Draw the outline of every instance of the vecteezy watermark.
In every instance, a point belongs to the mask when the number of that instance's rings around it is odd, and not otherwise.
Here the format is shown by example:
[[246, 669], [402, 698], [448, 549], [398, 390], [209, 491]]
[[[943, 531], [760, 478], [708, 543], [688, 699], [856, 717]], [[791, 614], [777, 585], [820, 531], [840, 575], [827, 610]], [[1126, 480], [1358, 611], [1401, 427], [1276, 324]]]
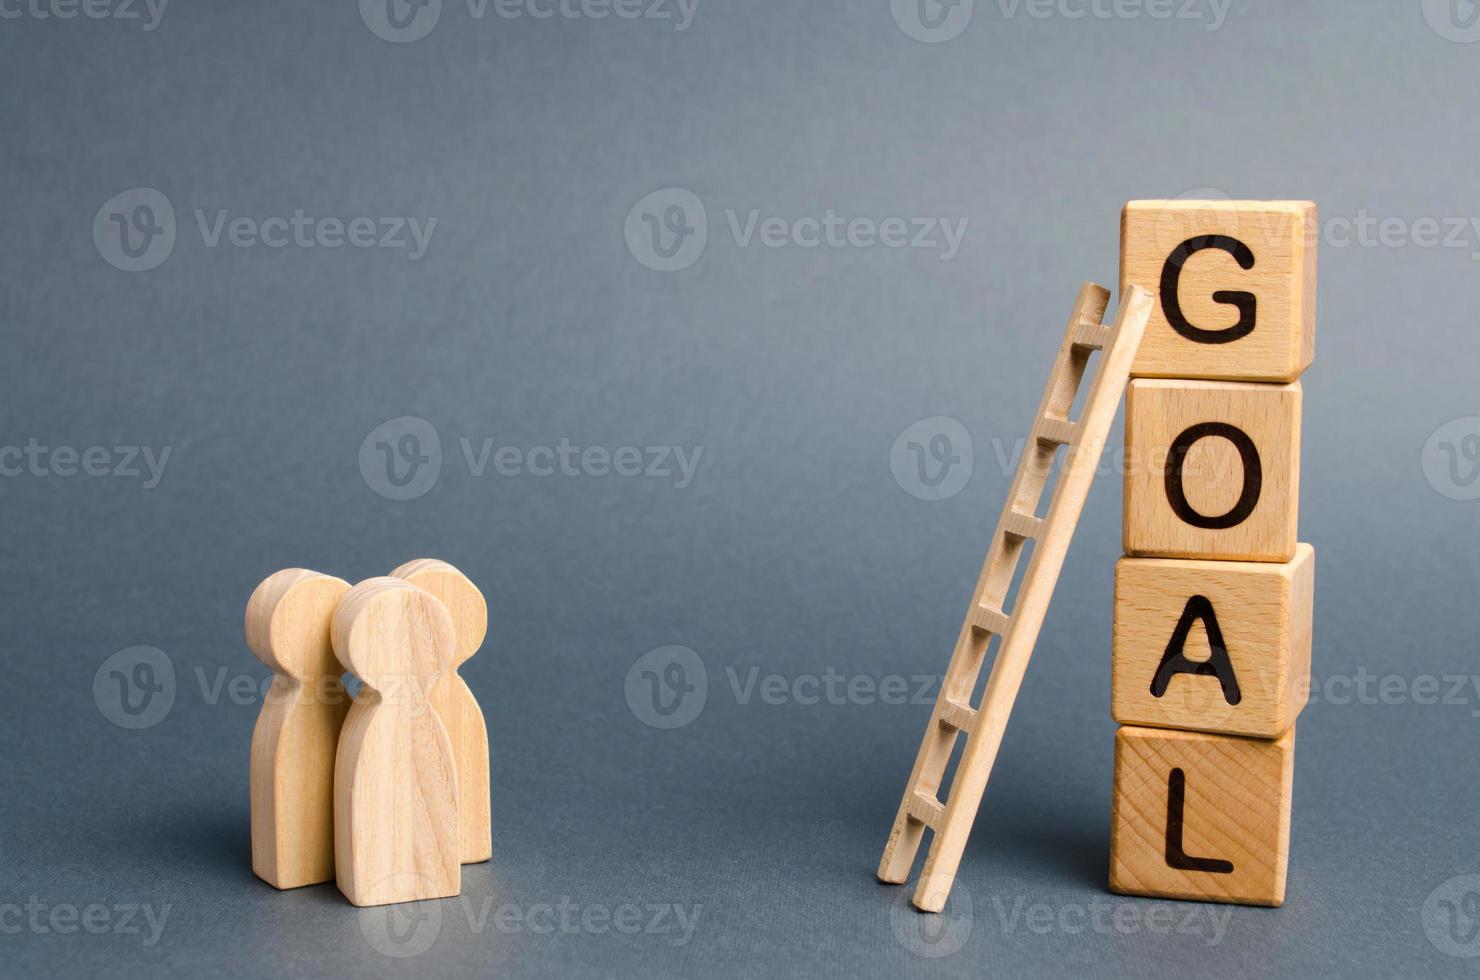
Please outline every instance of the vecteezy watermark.
[[643, 266], [661, 272], [678, 271], [692, 266], [704, 252], [708, 239], [708, 215], [702, 200], [693, 192], [683, 188], [671, 187], [655, 191], [638, 201], [629, 212], [624, 224], [624, 235], [629, 251]]
[[[362, 934], [372, 949], [390, 958], [407, 959], [421, 955], [433, 946], [441, 934], [445, 900], [428, 900], [367, 907], [357, 909], [357, 920]], [[417, 875], [399, 875], [391, 879], [399, 894], [416, 893]]]
[[890, 0], [891, 13], [896, 24], [903, 33], [915, 40], [927, 43], [940, 43], [954, 39], [962, 33], [970, 22], [974, 11], [974, 0]]
[[33, 894], [24, 902], [0, 902], [0, 934], [13, 935], [25, 932], [35, 935], [69, 935], [81, 932], [94, 935], [142, 936], [142, 946], [152, 947], [159, 941], [172, 908], [171, 902], [156, 906], [150, 903], [89, 903], [84, 905], [46, 902]]
[[[1308, 675], [1285, 679], [1256, 672], [1248, 676], [1241, 675], [1240, 686], [1246, 699], [1253, 693], [1267, 701], [1289, 696], [1296, 703], [1329, 705], [1335, 707], [1394, 707], [1412, 704], [1423, 707], [1468, 708], [1470, 716], [1480, 718], [1480, 674], [1377, 674], [1360, 664], [1355, 671], [1316, 676]], [[1207, 685], [1191, 685], [1167, 692], [1166, 697], [1180, 707], [1208, 718], [1228, 718], [1231, 711], [1218, 684], [1209, 677]]]
[[1225, 21], [1233, 0], [996, 0], [1002, 18], [1010, 20], [1022, 13], [1033, 19], [1044, 20], [1055, 18], [1070, 20], [1089, 18], [1099, 20], [1171, 20], [1204, 22], [1204, 29], [1209, 32], [1219, 30]]
[[1422, 13], [1431, 30], [1442, 39], [1457, 43], [1472, 43], [1480, 40], [1480, 5], [1472, 0], [1422, 0]]
[[[1035, 20], [1061, 19], [1068, 20], [1094, 19], [1099, 20], [1173, 20], [1202, 22], [1206, 31], [1217, 31], [1225, 22], [1232, 0], [995, 0], [1002, 20], [1013, 20], [1022, 15]], [[928, 43], [940, 43], [958, 37], [971, 21], [975, 5], [974, 0], [890, 0], [891, 13], [900, 30], [913, 39]]]
[[[724, 668], [727, 689], [735, 704], [743, 707], [755, 704], [771, 707], [790, 705], [811, 706], [934, 705], [944, 680], [940, 675], [846, 674], [830, 666], [820, 673], [783, 674], [774, 672], [764, 673], [754, 665], [742, 672], [731, 664]], [[623, 692], [634, 717], [650, 727], [666, 730], [684, 727], [696, 720], [708, 702], [710, 694], [709, 673], [701, 657], [691, 648], [676, 645], [657, 648], [640, 656], [627, 670]]]
[[1437, 428], [1425, 442], [1421, 458], [1422, 471], [1429, 485], [1440, 494], [1452, 500], [1480, 500], [1480, 417], [1466, 416], [1448, 421]]
[[1077, 935], [1116, 936], [1144, 935], [1202, 938], [1209, 947], [1221, 945], [1226, 936], [1234, 910], [1210, 905], [1189, 905], [1096, 898], [1087, 903], [1039, 901], [1020, 895], [1010, 899], [993, 895], [991, 902], [996, 924], [1004, 935], [1025, 932], [1039, 936], [1073, 936]]
[[[552, 445], [518, 446], [499, 443], [495, 438], [460, 436], [456, 441], [469, 475], [477, 479], [489, 474], [507, 478], [527, 476], [538, 478], [597, 478], [610, 476], [668, 480], [674, 489], [683, 490], [692, 484], [705, 447], [699, 446], [656, 445], [580, 446], [563, 437]], [[372, 491], [391, 500], [409, 500], [422, 496], [435, 487], [443, 467], [442, 441], [437, 431], [426, 419], [405, 415], [377, 425], [361, 443], [358, 459], [361, 476]]]
[[[1236, 452], [1227, 453], [1201, 452], [1194, 450], [1181, 459], [1177, 469], [1185, 488], [1202, 487], [1214, 489], [1237, 486], [1242, 479], [1242, 461]], [[1166, 446], [1139, 451], [1121, 446], [1105, 446], [1099, 454], [1095, 466], [1096, 475], [1122, 477], [1135, 474], [1164, 475], [1172, 458], [1171, 448]], [[1013, 475], [1019, 466], [1028, 442], [1024, 436], [1009, 440], [994, 436], [989, 442], [998, 472], [1004, 475]], [[1067, 449], [1055, 456], [1048, 465], [1050, 473], [1061, 471], [1083, 451], [1075, 449]], [[1214, 445], [1228, 442], [1221, 436], [1209, 436], [1207, 441]]]
[[912, 906], [910, 889], [902, 889], [890, 906], [890, 917], [893, 934], [897, 942], [916, 955], [927, 958], [943, 958], [959, 952], [970, 938], [974, 927], [975, 911], [971, 893], [964, 883], [956, 883], [953, 888], [948, 882], [941, 886], [949, 889], [950, 897], [946, 907], [940, 913], [925, 913]]
[[[1423, 214], [1415, 215], [1375, 214], [1365, 207], [1359, 207], [1349, 213], [1324, 213], [1311, 230], [1310, 246], [1320, 245], [1332, 249], [1400, 249], [1443, 250], [1467, 252], [1472, 260], [1480, 261], [1480, 216], [1459, 214]], [[1284, 234], [1284, 217], [1279, 213], [1252, 208], [1229, 219], [1253, 236], [1272, 237]], [[1156, 236], [1157, 244], [1170, 250], [1185, 239], [1188, 228], [1186, 217], [1174, 208], [1166, 208], [1158, 221]], [[1218, 188], [1201, 187], [1178, 194], [1172, 201], [1231, 201], [1230, 194]]]
[[685, 727], [693, 722], [706, 706], [708, 695], [708, 675], [703, 661], [695, 651], [684, 646], [670, 645], [651, 650], [634, 661], [626, 675], [624, 687], [625, 698], [634, 716], [650, 727], [663, 730]]
[[919, 956], [937, 958], [954, 954], [965, 945], [979, 919], [984, 926], [990, 922], [1003, 935], [1027, 934], [1047, 937], [1100, 936], [1200, 937], [1211, 948], [1225, 940], [1233, 912], [1232, 908], [1096, 898], [1086, 903], [1037, 900], [1025, 895], [1007, 897], [995, 895], [990, 898], [991, 920], [985, 919], [964, 884], [956, 883], [944, 910], [937, 914], [923, 914], [911, 907], [907, 890], [896, 899], [890, 910], [896, 940]]
[[172, 254], [176, 237], [176, 220], [173, 205], [162, 192], [149, 187], [136, 187], [119, 193], [105, 202], [95, 215], [92, 229], [95, 246], [104, 259], [120, 270], [131, 272], [147, 271], [161, 265]]
[[[680, 34], [690, 28], [700, 0], [464, 0], [467, 16], [475, 22], [483, 22], [489, 13], [502, 20], [604, 20], [609, 18], [661, 22]], [[394, 43], [409, 43], [424, 38], [436, 27], [443, 13], [444, 0], [359, 0], [360, 15], [365, 25], [379, 38]]]
[[[897, 484], [913, 497], [931, 501], [949, 499], [964, 490], [976, 466], [977, 456], [971, 434], [959, 420], [942, 415], [915, 421], [896, 437], [889, 454], [889, 466]], [[1236, 487], [1242, 478], [1242, 461], [1236, 452], [1193, 452], [1180, 461], [1178, 469], [1184, 488], [1202, 487], [1217, 490]], [[1094, 463], [1096, 475], [1122, 477], [1134, 474], [1165, 475], [1171, 456], [1168, 446], [1138, 451], [1120, 445], [1103, 447]], [[1010, 440], [994, 435], [988, 442], [998, 473], [1009, 476], [1017, 472], [1028, 446], [1029, 438], [1020, 436]], [[1079, 448], [1067, 448], [1055, 453], [1043, 463], [1050, 473], [1057, 473], [1081, 457]], [[1220, 437], [1209, 437], [1209, 445], [1225, 441]], [[1480, 455], [1480, 445], [1473, 447], [1476, 455]]]
[[[174, 660], [156, 646], [135, 646], [116, 652], [100, 665], [93, 678], [93, 698], [101, 714], [116, 726], [133, 730], [150, 728], [164, 721], [180, 698], [197, 698], [206, 706], [226, 704], [245, 707], [284, 703], [345, 704], [354, 701], [354, 694], [363, 684], [352, 675], [322, 675], [311, 681], [291, 682], [271, 672], [244, 673], [220, 665], [210, 670], [198, 664], [189, 670], [195, 684], [179, 684]], [[377, 703], [406, 706], [414, 716], [431, 710], [425, 679], [417, 675], [390, 673], [380, 676], [375, 687]]]
[[487, 896], [477, 901], [465, 894], [454, 899], [364, 908], [357, 911], [361, 933], [372, 948], [386, 956], [399, 959], [413, 958], [433, 947], [450, 917], [460, 917], [468, 933], [477, 937], [491, 928], [501, 934], [663, 936], [673, 948], [686, 946], [692, 939], [704, 908], [699, 904], [632, 902], [606, 903], [578, 902], [565, 895], [552, 902], [494, 904], [494, 898]]
[[118, 727], [131, 730], [147, 729], [161, 722], [172, 710], [176, 695], [176, 677], [173, 662], [162, 650], [151, 646], [135, 646], [118, 651], [106, 659], [95, 672], [92, 688], [95, 703], [103, 716]]
[[160, 484], [172, 450], [172, 446], [94, 446], [84, 447], [43, 445], [37, 437], [30, 437], [24, 446], [12, 445], [0, 446], [0, 477], [70, 477], [80, 475], [94, 478], [111, 477], [142, 480], [143, 489], [153, 489]]
[[0, 0], [0, 20], [17, 20], [25, 18], [35, 20], [58, 20], [67, 21], [79, 18], [96, 21], [106, 20], [141, 23], [143, 32], [152, 32], [159, 27], [169, 0]]
[[1480, 216], [1458, 215], [1422, 215], [1416, 216], [1374, 215], [1365, 208], [1359, 208], [1351, 215], [1331, 215], [1320, 220], [1321, 243], [1331, 248], [1396, 249], [1410, 248], [1467, 251], [1472, 260], [1480, 261]]
[[1420, 914], [1425, 934], [1434, 947], [1448, 956], [1459, 958], [1471, 958], [1480, 956], [1480, 874], [1466, 874], [1452, 878], [1438, 886], [1427, 898]]
[[1470, 707], [1470, 716], [1480, 718], [1480, 674], [1418, 674], [1410, 676], [1395, 674], [1378, 675], [1360, 665], [1354, 673], [1342, 673], [1310, 678], [1308, 690], [1298, 686], [1294, 694], [1304, 696], [1307, 704], [1321, 703], [1339, 707], [1351, 706], [1397, 706], [1411, 704], [1421, 706]]
[[734, 666], [726, 666], [725, 672], [734, 701], [742, 707], [755, 701], [768, 706], [795, 704], [805, 706], [824, 704], [835, 706], [850, 705], [935, 705], [943, 680], [941, 675], [920, 674], [907, 676], [896, 674], [878, 676], [867, 674], [844, 674], [829, 665], [821, 674], [805, 673], [791, 675], [772, 673], [762, 675], [758, 667], [750, 666], [743, 678]]
[[442, 448], [439, 433], [427, 420], [413, 416], [403, 416], [385, 421], [370, 431], [362, 442], [358, 455], [358, 465], [363, 479], [374, 492], [388, 499], [404, 501], [422, 497], [436, 485], [442, 469]]
[[[942, 261], [951, 261], [958, 253], [970, 222], [968, 217], [923, 216], [849, 217], [830, 207], [818, 213], [799, 216], [766, 215], [761, 208], [724, 208], [724, 223], [737, 250], [758, 245], [770, 249], [853, 249], [922, 250], [936, 253]], [[673, 272], [691, 267], [703, 254], [709, 239], [710, 225], [707, 209], [696, 193], [682, 187], [669, 187], [647, 194], [632, 207], [624, 221], [624, 235], [628, 249], [638, 262], [654, 271]]]
[[917, 421], [901, 432], [892, 445], [889, 457], [889, 465], [897, 484], [909, 494], [921, 500], [934, 501], [948, 499], [960, 493], [968, 483], [974, 469], [974, 449], [970, 433], [960, 421], [950, 417], [936, 416]]
[[[337, 249], [347, 246], [354, 249], [382, 249], [403, 251], [410, 262], [425, 257], [438, 221], [437, 217], [395, 216], [312, 216], [300, 207], [289, 213], [264, 216], [239, 215], [228, 208], [193, 208], [192, 213], [201, 244], [210, 250], [225, 246], [240, 249]], [[177, 243], [178, 223], [173, 205], [163, 193], [150, 187], [136, 187], [119, 193], [103, 204], [95, 214], [92, 227], [94, 242], [101, 257], [122, 271], [139, 272], [155, 269], [170, 257]]]

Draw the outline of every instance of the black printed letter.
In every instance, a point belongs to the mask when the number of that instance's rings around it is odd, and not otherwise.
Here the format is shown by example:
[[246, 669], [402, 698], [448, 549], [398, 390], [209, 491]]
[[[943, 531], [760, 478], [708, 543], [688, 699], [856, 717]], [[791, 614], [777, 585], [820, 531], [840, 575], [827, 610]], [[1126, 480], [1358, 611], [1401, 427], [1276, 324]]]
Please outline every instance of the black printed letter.
[[[1159, 698], [1165, 695], [1173, 675], [1187, 673], [1197, 676], [1217, 676], [1223, 695], [1228, 705], [1236, 705], [1242, 700], [1239, 685], [1225, 645], [1213, 606], [1207, 596], [1195, 595], [1189, 599], [1177, 624], [1150, 686], [1151, 695]], [[1187, 659], [1183, 651], [1194, 620], [1202, 620], [1212, 654], [1207, 661], [1194, 662]]]
[[[1219, 422], [1205, 422], [1187, 428], [1173, 442], [1165, 465], [1164, 478], [1166, 495], [1174, 512], [1183, 521], [1196, 527], [1208, 529], [1227, 529], [1238, 525], [1250, 516], [1258, 502], [1262, 487], [1262, 468], [1259, 453], [1252, 440], [1245, 432], [1233, 425]], [[1239, 451], [1243, 468], [1243, 481], [1240, 497], [1231, 509], [1223, 515], [1209, 516], [1196, 512], [1187, 500], [1182, 483], [1182, 472], [1186, 457], [1192, 446], [1201, 439], [1209, 436], [1220, 436], [1232, 442]]]
[[1186, 777], [1183, 769], [1175, 768], [1169, 773], [1168, 786], [1168, 802], [1165, 857], [1168, 865], [1175, 869], [1225, 874], [1234, 871], [1233, 863], [1222, 859], [1193, 857], [1185, 853], [1182, 843]]
[[1208, 249], [1219, 249], [1230, 253], [1243, 269], [1248, 270], [1256, 263], [1253, 253], [1245, 244], [1231, 237], [1219, 235], [1193, 237], [1179, 245], [1167, 258], [1161, 275], [1160, 294], [1162, 308], [1171, 327], [1182, 336], [1199, 344], [1223, 344], [1238, 340], [1252, 332], [1255, 328], [1257, 299], [1253, 293], [1221, 290], [1211, 294], [1214, 302], [1236, 306], [1241, 317], [1232, 327], [1216, 330], [1205, 330], [1191, 324], [1182, 311], [1178, 297], [1179, 280], [1184, 265], [1193, 254]]

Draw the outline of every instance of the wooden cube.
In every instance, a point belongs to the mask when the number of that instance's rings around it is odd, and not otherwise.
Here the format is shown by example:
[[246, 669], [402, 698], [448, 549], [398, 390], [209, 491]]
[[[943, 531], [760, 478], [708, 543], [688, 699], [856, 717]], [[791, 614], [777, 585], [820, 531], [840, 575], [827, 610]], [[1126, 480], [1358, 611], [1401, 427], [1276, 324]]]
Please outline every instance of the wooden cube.
[[1122, 214], [1120, 291], [1123, 297], [1131, 284], [1142, 285], [1158, 298], [1132, 371], [1137, 376], [1290, 382], [1297, 379], [1314, 358], [1317, 216], [1315, 204], [1307, 201], [1225, 201], [1147, 200], [1128, 202]]
[[1176, 731], [1126, 727], [1117, 731], [1111, 845], [1110, 890], [1123, 894], [1272, 906], [1283, 904], [1288, 860], [1293, 774], [1294, 728], [1274, 741]]
[[1123, 545], [1127, 555], [1285, 562], [1294, 557], [1297, 540], [1301, 399], [1300, 384], [1275, 385], [1251, 383], [1141, 379], [1130, 382], [1127, 399]]
[[1121, 559], [1116, 570], [1112, 667], [1112, 712], [1116, 723], [1275, 739], [1291, 727], [1309, 698], [1315, 551], [1302, 542], [1290, 563], [1268, 563], [1132, 558]]

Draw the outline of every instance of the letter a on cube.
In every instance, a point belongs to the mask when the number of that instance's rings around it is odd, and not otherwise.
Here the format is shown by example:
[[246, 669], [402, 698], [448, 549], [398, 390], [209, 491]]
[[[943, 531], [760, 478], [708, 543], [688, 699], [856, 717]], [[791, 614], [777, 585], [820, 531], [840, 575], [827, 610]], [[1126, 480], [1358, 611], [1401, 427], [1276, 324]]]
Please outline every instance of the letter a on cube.
[[1110, 889], [1121, 894], [1270, 906], [1282, 905], [1285, 893], [1293, 780], [1294, 729], [1273, 741], [1129, 727], [1117, 731], [1111, 845]]
[[1312, 635], [1314, 550], [1302, 542], [1292, 562], [1266, 563], [1134, 558], [1121, 559], [1116, 570], [1112, 667], [1112, 709], [1116, 723], [1275, 739], [1292, 726], [1308, 699]]
[[1132, 372], [1137, 376], [1287, 382], [1296, 380], [1314, 358], [1317, 217], [1315, 204], [1307, 201], [1234, 201], [1148, 200], [1128, 202], [1122, 214], [1121, 295], [1133, 284], [1149, 289], [1157, 298]]

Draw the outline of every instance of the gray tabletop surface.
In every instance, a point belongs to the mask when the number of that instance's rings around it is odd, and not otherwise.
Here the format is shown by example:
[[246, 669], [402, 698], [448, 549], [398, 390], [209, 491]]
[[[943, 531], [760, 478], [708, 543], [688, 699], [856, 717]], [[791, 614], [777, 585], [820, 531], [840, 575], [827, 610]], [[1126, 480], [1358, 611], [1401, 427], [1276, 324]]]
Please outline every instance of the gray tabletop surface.
[[[1222, 0], [815, 0], [789, 4], [711, 0], [259, 0], [0, 0], [0, 171], [4, 177], [0, 383], [4, 702], [0, 718], [0, 973], [13, 976], [590, 976], [1473, 977], [1480, 961], [1480, 666], [1480, 499], [1480, 183], [1476, 182], [1480, 9], [1466, 2]], [[873, 872], [1076, 287], [1116, 279], [1120, 205], [1139, 197], [1311, 198], [1321, 210], [1318, 353], [1305, 384], [1300, 536], [1318, 550], [1313, 693], [1298, 728], [1288, 901], [1276, 910], [1115, 897], [1107, 888], [1114, 726], [1109, 714], [1111, 584], [1120, 548], [1121, 486], [1112, 455], [1092, 491], [945, 915], [920, 916]], [[484, 649], [462, 669], [491, 730], [494, 861], [464, 869], [460, 899], [358, 912], [329, 884], [279, 894], [250, 872], [247, 750], [268, 672], [243, 645], [242, 609], [254, 585], [277, 568], [306, 565], [356, 582], [423, 555], [452, 561], [486, 592], [493, 622]]]

